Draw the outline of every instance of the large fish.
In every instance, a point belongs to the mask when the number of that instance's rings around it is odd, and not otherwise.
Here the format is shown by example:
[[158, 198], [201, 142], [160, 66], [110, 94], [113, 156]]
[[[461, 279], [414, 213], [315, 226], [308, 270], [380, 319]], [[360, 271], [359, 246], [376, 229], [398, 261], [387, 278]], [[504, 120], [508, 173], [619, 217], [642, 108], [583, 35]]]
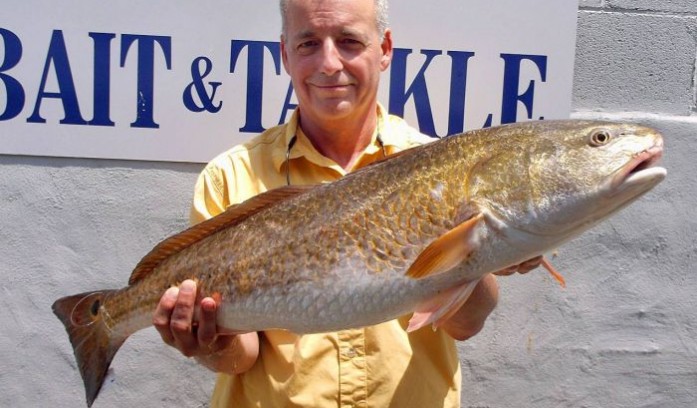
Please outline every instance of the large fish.
[[155, 307], [165, 290], [190, 277], [198, 281], [201, 296], [213, 296], [221, 302], [218, 325], [241, 332], [283, 328], [298, 333], [322, 332], [373, 325], [413, 312], [408, 331], [432, 324], [437, 327], [464, 303], [472, 289], [483, 275], [502, 270], [548, 252], [617, 211], [659, 183], [666, 175], [665, 169], [654, 166], [662, 154], [663, 140], [657, 131], [641, 126], [588, 121], [546, 121], [516, 124], [469, 132], [405, 151], [325, 185], [313, 187], [287, 187], [264, 193], [159, 243], [136, 267], [126, 288], [78, 294], [57, 300], [52, 308], [67, 329], [85, 386], [88, 407], [95, 401], [113, 356], [129, 335], [150, 325]]

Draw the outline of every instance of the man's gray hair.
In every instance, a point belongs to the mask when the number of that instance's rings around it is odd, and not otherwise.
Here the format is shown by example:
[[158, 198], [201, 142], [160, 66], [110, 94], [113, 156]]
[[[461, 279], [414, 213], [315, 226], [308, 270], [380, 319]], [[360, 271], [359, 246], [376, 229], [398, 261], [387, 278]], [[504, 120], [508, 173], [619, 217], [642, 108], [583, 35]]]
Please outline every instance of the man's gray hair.
[[[374, 0], [374, 2], [376, 13], [376, 27], [380, 36], [382, 41], [385, 31], [389, 27], [388, 15], [388, 0]], [[279, 2], [282, 21], [282, 32], [285, 37], [286, 31], [286, 16], [288, 5], [288, 0], [281, 0]]]

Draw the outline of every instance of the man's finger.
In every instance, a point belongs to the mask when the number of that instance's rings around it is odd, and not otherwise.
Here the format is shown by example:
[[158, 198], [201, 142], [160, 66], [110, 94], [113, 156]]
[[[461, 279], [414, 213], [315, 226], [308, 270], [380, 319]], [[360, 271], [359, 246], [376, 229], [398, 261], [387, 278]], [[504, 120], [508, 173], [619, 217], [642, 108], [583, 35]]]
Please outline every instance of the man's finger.
[[200, 304], [201, 313], [198, 324], [199, 324], [197, 333], [199, 345], [210, 347], [216, 339], [217, 331], [217, 324], [216, 320], [217, 310], [217, 304], [213, 298], [203, 298]]
[[156, 310], [153, 316], [153, 324], [165, 343], [171, 346], [174, 346], [174, 339], [170, 327], [170, 319], [176, 303], [179, 291], [178, 287], [172, 287], [165, 292], [157, 306]]
[[532, 258], [526, 261], [525, 261], [518, 266], [518, 272], [522, 274], [526, 273], [530, 271], [539, 267], [542, 261], [542, 256], [537, 256], [539, 257]]
[[196, 283], [191, 280], [185, 280], [179, 287], [179, 291], [175, 307], [172, 313], [170, 323], [171, 332], [178, 347], [183, 354], [190, 356], [198, 349], [198, 342], [196, 336], [193, 332], [194, 309], [196, 298]]
[[503, 276], [508, 276], [513, 274], [516, 273], [518, 266], [511, 266], [493, 273], [496, 275]]

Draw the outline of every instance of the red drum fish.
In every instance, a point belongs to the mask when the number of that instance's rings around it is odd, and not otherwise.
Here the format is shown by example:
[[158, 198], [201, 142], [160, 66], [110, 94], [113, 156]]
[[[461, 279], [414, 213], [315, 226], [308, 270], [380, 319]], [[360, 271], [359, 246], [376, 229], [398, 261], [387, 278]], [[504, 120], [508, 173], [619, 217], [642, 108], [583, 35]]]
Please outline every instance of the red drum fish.
[[299, 333], [327, 332], [376, 324], [412, 313], [408, 331], [431, 325], [437, 327], [464, 303], [474, 287], [485, 274], [503, 270], [550, 251], [624, 207], [665, 179], [666, 169], [655, 166], [663, 151], [662, 136], [655, 130], [637, 125], [570, 120], [529, 122], [467, 132], [399, 153], [348, 175], [335, 182], [318, 186], [286, 187], [266, 192], [161, 242], [136, 265], [127, 287], [79, 294], [56, 300], [52, 309], [66, 326], [86, 389], [87, 405], [93, 405], [114, 355], [131, 334], [152, 324], [153, 311], [165, 290], [187, 279], [197, 279], [200, 296], [214, 296], [220, 303], [218, 326], [241, 332], [284, 329]]

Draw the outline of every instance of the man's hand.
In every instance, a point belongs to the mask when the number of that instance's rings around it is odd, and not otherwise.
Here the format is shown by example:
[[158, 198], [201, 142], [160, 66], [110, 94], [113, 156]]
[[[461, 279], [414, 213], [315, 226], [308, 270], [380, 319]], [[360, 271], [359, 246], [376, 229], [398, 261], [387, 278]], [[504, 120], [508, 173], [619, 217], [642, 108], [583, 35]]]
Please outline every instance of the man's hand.
[[560, 284], [562, 288], [566, 287], [565, 279], [551, 264], [544, 256], [537, 256], [539, 257], [532, 258], [520, 264], [509, 267], [494, 273], [496, 275], [507, 276], [517, 272], [523, 274], [524, 274], [536, 268], [541, 265], [549, 272], [556, 281]]
[[511, 275], [517, 272], [523, 274], [535, 269], [541, 265], [543, 260], [543, 256], [538, 256], [525, 261], [520, 264], [509, 267], [493, 273], [496, 275], [503, 276]]
[[255, 332], [236, 335], [225, 334], [218, 331], [216, 320], [218, 306], [215, 300], [209, 297], [202, 299], [198, 305], [200, 310], [199, 321], [195, 321], [194, 313], [196, 306], [197, 291], [195, 282], [191, 280], [186, 280], [178, 287], [174, 287], [167, 290], [160, 300], [153, 317], [153, 324], [166, 344], [176, 348], [184, 355], [188, 357], [196, 357], [199, 362], [214, 371], [238, 374], [248, 370], [257, 359], [259, 350], [258, 336]]

